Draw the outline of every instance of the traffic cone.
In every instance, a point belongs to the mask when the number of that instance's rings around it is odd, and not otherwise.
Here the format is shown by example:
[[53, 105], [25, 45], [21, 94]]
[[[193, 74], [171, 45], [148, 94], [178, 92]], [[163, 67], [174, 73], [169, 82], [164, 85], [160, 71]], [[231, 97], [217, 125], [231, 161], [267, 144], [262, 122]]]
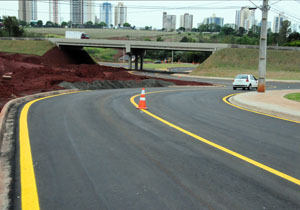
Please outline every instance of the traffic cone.
[[140, 97], [139, 104], [137, 108], [140, 109], [148, 109], [146, 105], [145, 89], [146, 88], [142, 88], [141, 94]]

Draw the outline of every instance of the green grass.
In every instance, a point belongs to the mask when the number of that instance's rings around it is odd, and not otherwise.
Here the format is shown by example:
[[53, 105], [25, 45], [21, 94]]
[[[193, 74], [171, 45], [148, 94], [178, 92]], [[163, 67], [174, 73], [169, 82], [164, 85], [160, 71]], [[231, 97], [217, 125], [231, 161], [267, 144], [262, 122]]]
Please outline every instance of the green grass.
[[[245, 73], [253, 74], [258, 76], [258, 57], [259, 53], [258, 49], [232, 49], [223, 49], [218, 51], [213, 54], [195, 70], [190, 74], [195, 75], [207, 76], [222, 77], [226, 77], [233, 78], [236, 74]], [[267, 55], [267, 73], [266, 78], [269, 79], [294, 80], [300, 80], [300, 52], [294, 51], [290, 51], [268, 50]]]
[[88, 29], [82, 28], [84, 29], [78, 28], [79, 29], [61, 28], [25, 28], [25, 31], [29, 32], [38, 33], [44, 36], [48, 35], [49, 34], [53, 35], [64, 36], [65, 35], [65, 31], [82, 31], [88, 34], [91, 38], [96, 39], [118, 38], [126, 38], [134, 40], [140, 40], [144, 41], [145, 39], [146, 38], [152, 40], [156, 40], [156, 37], [161, 36], [167, 36], [177, 34], [177, 32], [173, 32], [153, 31], [137, 30], [115, 29]]
[[181, 67], [192, 67], [196, 68], [198, 66], [194, 64], [177, 63], [172, 63], [174, 64], [168, 63], [157, 64], [149, 63], [145, 63], [144, 66], [145, 69], [150, 69], [163, 70], [167, 70], [168, 68]]
[[291, 100], [295, 101], [300, 102], [300, 93], [291, 93], [284, 96], [284, 97], [290, 100]]
[[52, 43], [48, 41], [43, 41], [37, 40], [39, 41], [31, 40], [0, 40], [0, 52], [17, 53], [24, 54], [28, 54], [41, 56], [54, 47], [56, 46]]
[[114, 58], [114, 57], [118, 52], [118, 50], [116, 49], [105, 48], [101, 48], [85, 47], [84, 50], [86, 50], [93, 59], [97, 62], [103, 61], [107, 62], [116, 61]]

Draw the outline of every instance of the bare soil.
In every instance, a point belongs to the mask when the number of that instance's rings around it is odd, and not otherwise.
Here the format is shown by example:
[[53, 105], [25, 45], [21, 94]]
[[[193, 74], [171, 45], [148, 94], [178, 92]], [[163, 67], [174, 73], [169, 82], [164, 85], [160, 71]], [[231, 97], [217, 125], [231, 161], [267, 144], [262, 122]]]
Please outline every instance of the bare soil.
[[[3, 107], [5, 103], [14, 98], [36, 93], [62, 89], [58, 84], [64, 81], [73, 83], [76, 82], [88, 82], [90, 83], [94, 81], [114, 80], [125, 81], [129, 80], [140, 81], [147, 79], [151, 79], [151, 77], [133, 75], [123, 68], [115, 68], [93, 64], [93, 62], [84, 50], [81, 52], [77, 51], [71, 56], [72, 52], [61, 51], [56, 47], [49, 51], [43, 57], [31, 55], [4, 53], [0, 53], [0, 109]], [[172, 82], [177, 85], [212, 85], [207, 83], [192, 82], [166, 79], [160, 79], [162, 80]], [[11, 78], [5, 78], [5, 75], [11, 75]], [[81, 63], [88, 63], [86, 64], [79, 64]]]

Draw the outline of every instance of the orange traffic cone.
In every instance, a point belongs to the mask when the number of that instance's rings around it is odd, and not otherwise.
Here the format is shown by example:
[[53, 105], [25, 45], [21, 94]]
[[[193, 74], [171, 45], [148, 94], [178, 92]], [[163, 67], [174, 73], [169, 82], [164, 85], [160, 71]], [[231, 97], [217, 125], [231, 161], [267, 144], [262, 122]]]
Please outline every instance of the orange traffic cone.
[[142, 88], [141, 94], [140, 97], [139, 104], [137, 108], [140, 109], [148, 109], [146, 105], [145, 89], [146, 88]]

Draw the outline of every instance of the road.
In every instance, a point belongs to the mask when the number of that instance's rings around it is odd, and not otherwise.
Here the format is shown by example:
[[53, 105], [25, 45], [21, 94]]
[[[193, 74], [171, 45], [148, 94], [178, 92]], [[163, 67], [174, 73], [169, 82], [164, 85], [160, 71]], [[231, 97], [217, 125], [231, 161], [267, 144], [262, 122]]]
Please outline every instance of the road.
[[[193, 67], [172, 67], [168, 68], [168, 73], [186, 73], [186, 74], [191, 71], [195, 69], [197, 66]], [[117, 67], [129, 68], [129, 64], [127, 63], [119, 63], [103, 62], [98, 62], [98, 64], [106, 66]], [[153, 72], [158, 72], [165, 73], [167, 72], [159, 70], [151, 69], [147, 69], [143, 68], [145, 69], [141, 71], [148, 72], [146, 71]], [[139, 69], [138, 71], [140, 71]], [[134, 69], [134, 66], [133, 67]]]
[[[122, 89], [85, 92], [55, 97], [34, 103], [28, 113], [28, 127], [39, 201], [41, 209], [177, 209], [300, 209], [300, 186], [294, 183], [240, 159], [228, 153], [200, 141], [162, 122], [135, 108], [130, 101], [131, 96], [139, 93], [140, 89]], [[298, 179], [300, 178], [300, 157], [299, 124], [289, 122], [241, 110], [224, 103], [221, 98], [234, 92], [229, 88], [185, 88], [181, 91], [177, 88], [151, 88], [146, 92], [175, 89], [178, 91], [147, 94], [147, 104], [150, 112], [179, 127], [237, 153]], [[20, 209], [20, 183], [16, 184], [15, 209]]]

